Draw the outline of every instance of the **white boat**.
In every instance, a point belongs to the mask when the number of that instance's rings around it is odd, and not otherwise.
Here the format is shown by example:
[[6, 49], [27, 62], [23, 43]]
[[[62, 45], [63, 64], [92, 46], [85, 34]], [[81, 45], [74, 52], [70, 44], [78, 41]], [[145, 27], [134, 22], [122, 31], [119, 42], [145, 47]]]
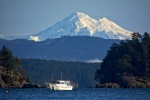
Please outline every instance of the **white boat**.
[[57, 81], [53, 81], [52, 83], [46, 82], [48, 83], [44, 83], [46, 84], [46, 88], [50, 88], [52, 90], [72, 90], [73, 88], [73, 87], [70, 82], [71, 81], [59, 80], [55, 80]]

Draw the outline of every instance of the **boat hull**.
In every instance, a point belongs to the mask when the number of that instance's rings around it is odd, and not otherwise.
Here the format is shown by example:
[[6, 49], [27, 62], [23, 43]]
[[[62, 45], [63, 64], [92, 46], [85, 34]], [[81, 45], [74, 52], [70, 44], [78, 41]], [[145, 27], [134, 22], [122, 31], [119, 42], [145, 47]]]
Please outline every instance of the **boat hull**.
[[46, 88], [50, 88], [52, 90], [72, 90], [73, 88], [73, 86], [68, 86], [58, 85], [47, 83], [46, 84]]
[[52, 89], [57, 90], [72, 90], [74, 88], [71, 86], [66, 86], [68, 87], [64, 86], [54, 86], [54, 88]]

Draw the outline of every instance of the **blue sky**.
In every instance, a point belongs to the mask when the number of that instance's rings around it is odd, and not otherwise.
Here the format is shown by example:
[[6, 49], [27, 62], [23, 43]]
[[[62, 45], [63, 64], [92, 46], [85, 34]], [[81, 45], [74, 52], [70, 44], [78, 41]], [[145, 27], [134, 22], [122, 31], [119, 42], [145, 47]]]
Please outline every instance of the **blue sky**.
[[5, 36], [26, 35], [37, 33], [49, 27], [62, 20], [69, 15], [74, 12], [82, 12], [96, 19], [99, 19], [105, 17], [110, 20], [114, 21], [117, 24], [126, 29], [130, 31], [143, 33], [144, 31], [150, 32], [150, 0], [0, 0], [0, 36], [5, 35]]

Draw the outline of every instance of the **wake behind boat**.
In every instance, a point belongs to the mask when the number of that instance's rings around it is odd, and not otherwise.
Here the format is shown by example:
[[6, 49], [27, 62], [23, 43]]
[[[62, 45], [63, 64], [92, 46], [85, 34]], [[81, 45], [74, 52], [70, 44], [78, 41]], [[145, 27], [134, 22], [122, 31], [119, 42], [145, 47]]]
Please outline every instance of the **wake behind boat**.
[[53, 83], [46, 82], [48, 83], [44, 83], [46, 84], [46, 88], [50, 88], [52, 90], [72, 90], [73, 89], [73, 85], [71, 85], [70, 81], [66, 80], [68, 81], [62, 80], [57, 80], [55, 81], [51, 82]]

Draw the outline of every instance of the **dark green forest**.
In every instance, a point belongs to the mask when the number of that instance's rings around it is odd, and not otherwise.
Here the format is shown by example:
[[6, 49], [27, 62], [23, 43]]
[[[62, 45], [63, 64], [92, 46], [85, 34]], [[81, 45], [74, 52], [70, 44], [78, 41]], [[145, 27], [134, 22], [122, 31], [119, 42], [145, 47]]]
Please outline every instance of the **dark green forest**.
[[0, 88], [3, 87], [3, 88], [6, 87], [19, 87], [23, 85], [24, 84], [28, 83], [28, 81], [26, 77], [22, 75], [23, 69], [22, 70], [21, 65], [20, 60], [16, 57], [14, 57], [12, 53], [7, 47], [3, 46], [0, 52]]
[[79, 87], [93, 87], [95, 86], [94, 75], [95, 71], [99, 68], [100, 64], [101, 63], [93, 63], [75, 62], [70, 62], [58, 61], [50, 60], [32, 59], [21, 59], [21, 60], [16, 57], [14, 57], [12, 53], [7, 47], [3, 46], [2, 50], [0, 52], [0, 87], [20, 87], [24, 84], [28, 83], [30, 80], [30, 83], [32, 83], [44, 85], [45, 82], [49, 82], [53, 80], [60, 80], [61, 78], [61, 72], [62, 74], [62, 79], [65, 80], [69, 80], [77, 84], [78, 84]]
[[6, 46], [3, 46], [0, 52], [0, 66], [2, 66], [6, 68], [7, 69], [7, 73], [8, 71], [10, 75], [11, 74], [11, 70], [15, 69], [15, 68], [19, 67], [20, 63], [20, 60], [16, 57], [14, 57], [12, 53], [9, 49], [8, 50]]
[[95, 74], [95, 79], [101, 83], [101, 84], [108, 83], [116, 83], [121, 85], [124, 87], [126, 87], [131, 84], [133, 85], [135, 81], [135, 84], [142, 84], [139, 82], [148, 83], [150, 82], [150, 35], [146, 32], [142, 35], [138, 33], [134, 33], [132, 34], [132, 38], [131, 40], [121, 41], [119, 45], [115, 43], [110, 47], [110, 51], [109, 49], [105, 58], [104, 58], [102, 63], [100, 69], [97, 70]]
[[65, 80], [69, 80], [77, 84], [78, 84], [79, 87], [95, 87], [95, 85], [94, 74], [97, 69], [99, 69], [100, 65], [100, 63], [93, 63], [75, 62], [71, 62], [57, 61], [49, 60], [31, 59], [21, 59], [22, 65], [22, 66], [26, 71], [29, 78], [30, 82], [35, 83], [43, 84], [43, 86], [45, 82], [49, 82], [53, 80], [60, 80], [61, 78], [61, 72], [62, 74], [62, 79]]

